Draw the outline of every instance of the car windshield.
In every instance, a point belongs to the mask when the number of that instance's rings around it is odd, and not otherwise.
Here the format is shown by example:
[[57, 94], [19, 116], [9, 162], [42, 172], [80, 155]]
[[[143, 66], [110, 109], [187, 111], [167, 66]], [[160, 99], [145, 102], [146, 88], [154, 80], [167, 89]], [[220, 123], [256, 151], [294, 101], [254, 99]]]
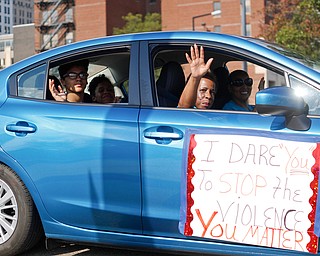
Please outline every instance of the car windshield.
[[311, 68], [319, 72], [320, 70], [320, 61], [316, 62], [294, 51], [278, 44], [267, 41], [261, 39], [253, 38], [248, 38], [248, 40], [249, 40], [264, 46], [280, 53]]

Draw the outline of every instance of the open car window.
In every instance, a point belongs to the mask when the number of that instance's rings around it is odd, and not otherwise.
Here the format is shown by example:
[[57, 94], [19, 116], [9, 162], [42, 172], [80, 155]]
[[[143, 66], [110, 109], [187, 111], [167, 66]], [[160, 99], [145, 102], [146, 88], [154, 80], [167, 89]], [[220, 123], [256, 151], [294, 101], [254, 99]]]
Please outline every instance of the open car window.
[[[153, 58], [154, 92], [156, 105], [162, 107], [177, 107], [180, 96], [190, 74], [190, 70], [189, 65], [186, 60], [185, 54], [190, 52], [190, 45], [169, 45], [166, 47], [162, 45], [154, 50]], [[235, 70], [246, 70], [248, 74], [253, 80], [252, 92], [248, 102], [251, 106], [255, 104], [255, 94], [261, 89], [277, 86], [287, 86], [285, 78], [285, 72], [278, 68], [273, 67], [267, 63], [257, 62], [253, 59], [250, 61], [239, 53], [232, 51], [223, 50], [204, 45], [205, 53], [205, 63], [209, 58], [213, 58], [214, 60], [211, 66], [211, 71], [216, 74], [221, 69], [225, 69], [230, 73]], [[228, 93], [228, 77], [226, 76], [219, 80], [218, 89], [213, 106], [210, 110], [221, 110], [226, 102], [231, 99]], [[261, 77], [265, 80], [263, 88], [259, 84]], [[180, 67], [171, 63], [178, 63]], [[183, 70], [183, 79], [181, 74]], [[167, 67], [170, 66], [171, 70]]]
[[[128, 103], [129, 87], [128, 83], [129, 79], [130, 52], [125, 49], [121, 49], [118, 51], [112, 51], [103, 53], [98, 55], [90, 56], [86, 58], [89, 62], [88, 72], [87, 85], [85, 89], [85, 93], [89, 94], [89, 86], [91, 81], [96, 77], [103, 75], [107, 77], [111, 82], [114, 87], [116, 97], [118, 97], [118, 101], [114, 103]], [[53, 76], [61, 80], [58, 70], [59, 66], [64, 62], [60, 61], [52, 64], [49, 70], [49, 76]], [[50, 93], [48, 96], [48, 88], [46, 88], [47, 92], [47, 99], [50, 98]], [[78, 58], [84, 59], [83, 54]], [[78, 59], [76, 58], [72, 58], [72, 62]]]
[[116, 103], [128, 103], [129, 91], [129, 77], [130, 55], [130, 51], [128, 47], [104, 51], [100, 51], [97, 53], [80, 53], [71, 57], [66, 56], [64, 59], [51, 59], [49, 67], [45, 64], [40, 65], [33, 67], [31, 67], [16, 75], [15, 82], [16, 88], [14, 85], [10, 91], [10, 95], [29, 99], [54, 100], [49, 90], [48, 85], [49, 79], [56, 79], [56, 83], [60, 85], [60, 78], [58, 70], [59, 66], [66, 63], [85, 59], [89, 61], [87, 84], [85, 91], [89, 95], [89, 85], [93, 78], [104, 74], [111, 82], [114, 87], [115, 94], [118, 100]]

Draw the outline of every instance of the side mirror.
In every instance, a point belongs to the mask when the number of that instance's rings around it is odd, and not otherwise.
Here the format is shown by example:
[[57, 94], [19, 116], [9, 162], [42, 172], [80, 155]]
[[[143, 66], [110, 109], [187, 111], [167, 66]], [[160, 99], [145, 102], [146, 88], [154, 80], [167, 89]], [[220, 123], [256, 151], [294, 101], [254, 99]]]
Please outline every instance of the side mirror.
[[311, 124], [311, 120], [307, 116], [309, 109], [303, 98], [297, 95], [293, 88], [288, 87], [281, 86], [269, 88], [259, 91], [256, 95], [256, 109], [258, 113], [263, 115], [280, 116], [285, 116], [286, 122], [286, 127], [293, 130], [300, 131], [304, 131], [309, 130]]

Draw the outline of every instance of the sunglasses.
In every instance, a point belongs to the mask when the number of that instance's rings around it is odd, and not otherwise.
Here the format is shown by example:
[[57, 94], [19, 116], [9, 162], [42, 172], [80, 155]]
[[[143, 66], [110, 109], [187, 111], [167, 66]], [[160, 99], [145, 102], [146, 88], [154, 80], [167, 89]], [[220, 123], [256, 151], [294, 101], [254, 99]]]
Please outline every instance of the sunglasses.
[[81, 73], [70, 72], [66, 74], [62, 77], [66, 78], [67, 77], [73, 80], [77, 79], [78, 76], [80, 79], [86, 79], [88, 76], [88, 74], [86, 73], [81, 72]]
[[253, 84], [253, 79], [251, 78], [247, 78], [245, 79], [238, 79], [230, 82], [230, 85], [238, 87], [240, 87], [244, 85], [251, 87]]

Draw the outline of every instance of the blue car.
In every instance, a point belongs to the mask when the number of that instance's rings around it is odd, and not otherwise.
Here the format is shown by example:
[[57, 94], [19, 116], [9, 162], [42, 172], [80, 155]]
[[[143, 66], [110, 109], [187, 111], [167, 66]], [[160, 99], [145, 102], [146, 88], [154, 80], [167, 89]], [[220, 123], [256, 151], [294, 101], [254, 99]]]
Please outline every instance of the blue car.
[[[49, 50], [26, 59], [0, 71], [0, 255], [16, 255], [30, 249], [45, 237], [49, 246], [51, 241], [56, 241], [174, 252], [227, 255], [306, 255], [317, 252], [320, 214], [317, 210], [318, 178], [320, 158], [320, 74], [316, 65], [278, 46], [256, 39], [204, 32], [159, 32], [112, 36], [75, 43]], [[228, 75], [220, 80], [213, 106], [208, 109], [186, 108], [178, 107], [180, 95], [190, 74], [190, 68], [185, 55], [195, 43], [204, 47], [205, 59], [213, 58], [212, 71], [223, 69], [228, 74], [237, 69], [246, 70], [250, 77], [252, 90], [248, 103], [254, 107], [254, 111], [223, 110], [229, 90]], [[59, 69], [63, 64], [86, 59], [89, 63], [87, 74], [75, 74], [75, 78], [87, 79], [86, 95], [89, 95], [89, 85], [95, 77], [103, 75], [109, 79], [114, 87], [117, 101], [105, 104], [94, 102], [71, 102], [54, 100], [50, 91], [49, 77], [61, 79]], [[63, 84], [54, 91], [64, 94]], [[257, 86], [263, 76], [263, 86]]]

